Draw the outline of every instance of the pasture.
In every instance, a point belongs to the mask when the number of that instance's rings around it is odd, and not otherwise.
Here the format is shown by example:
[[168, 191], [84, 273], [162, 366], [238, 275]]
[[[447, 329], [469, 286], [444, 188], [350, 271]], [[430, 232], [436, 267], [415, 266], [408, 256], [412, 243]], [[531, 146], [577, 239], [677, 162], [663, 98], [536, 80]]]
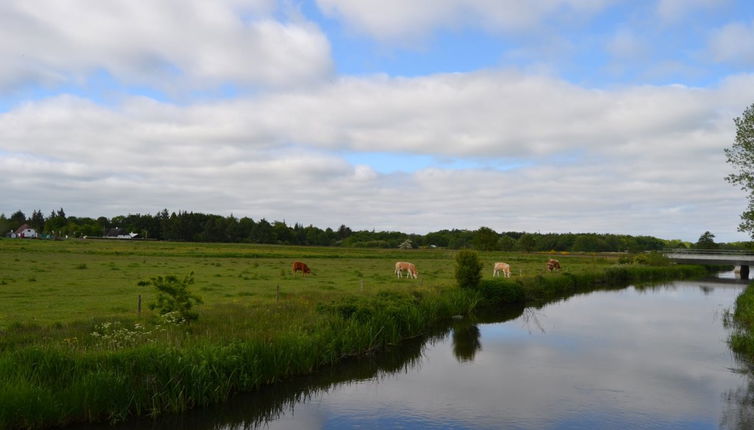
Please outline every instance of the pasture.
[[[633, 280], [691, 276], [682, 267], [615, 266], [617, 255], [579, 255], [480, 253], [484, 280], [491, 280], [494, 261], [510, 263], [512, 280], [486, 282], [483, 292], [458, 288], [454, 276], [456, 251], [441, 249], [398, 250], [124, 241], [51, 241], [2, 239], [0, 249], [0, 428], [43, 428], [76, 422], [117, 421], [136, 415], [159, 415], [224, 401], [237, 391], [248, 391], [337, 362], [346, 357], [363, 355], [409, 338], [430, 333], [435, 326], [446, 324], [454, 315], [469, 315], [485, 296], [506, 304], [510, 296], [540, 302], [561, 298], [602, 285], [626, 285]], [[173, 275], [180, 279], [193, 272], [191, 291], [202, 298], [197, 320], [188, 324], [172, 321], [147, 308], [157, 295], [153, 287], [139, 285], [140, 281]], [[395, 277], [396, 261], [413, 262], [418, 270], [418, 279]], [[546, 262], [551, 256], [561, 260], [562, 272], [546, 272]], [[294, 261], [306, 262], [313, 274], [292, 273]], [[143, 313], [137, 314], [138, 295], [143, 296]]]
[[[201, 316], [241, 308], [262, 309], [266, 306], [292, 300], [311, 304], [322, 303], [348, 295], [366, 295], [385, 290], [438, 290], [454, 287], [454, 250], [438, 249], [419, 249], [415, 250], [280, 246], [271, 245], [87, 240], [49, 241], [0, 239], [0, 329], [21, 325], [46, 326], [112, 319], [127, 320], [137, 318], [138, 295], [143, 295], [142, 317], [152, 313], [146, 305], [154, 300], [154, 290], [136, 285], [138, 281], [161, 275], [175, 275], [181, 277], [193, 271], [195, 282], [191, 289], [205, 301], [198, 309]], [[565, 271], [573, 273], [589, 271], [615, 263], [616, 257], [605, 255], [569, 255], [480, 252], [483, 265], [483, 279], [491, 278], [494, 261], [505, 261], [511, 265], [513, 279], [522, 276], [545, 275], [545, 264], [549, 256], [559, 258]], [[396, 278], [393, 267], [397, 260], [415, 263], [420, 274], [418, 279]], [[313, 275], [292, 274], [292, 261], [303, 261], [313, 270]]]

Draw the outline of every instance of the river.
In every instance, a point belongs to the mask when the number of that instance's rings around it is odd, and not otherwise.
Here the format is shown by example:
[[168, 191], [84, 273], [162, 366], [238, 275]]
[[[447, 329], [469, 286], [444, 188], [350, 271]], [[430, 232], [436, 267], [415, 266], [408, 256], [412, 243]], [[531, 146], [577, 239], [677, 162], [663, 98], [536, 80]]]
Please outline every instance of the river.
[[673, 282], [653, 287], [591, 292], [537, 308], [504, 309], [492, 316], [456, 321], [453, 326], [424, 339], [413, 341], [382, 354], [342, 364], [313, 375], [266, 388], [256, 393], [236, 396], [228, 403], [154, 421], [137, 420], [115, 427], [119, 429], [142, 428], [165, 429], [378, 429], [391, 428], [420, 429], [635, 429], [689, 429], [754, 428], [754, 386], [748, 364], [737, 359], [726, 344], [730, 331], [723, 326], [724, 312], [731, 307], [745, 285], [732, 279], [711, 280]]

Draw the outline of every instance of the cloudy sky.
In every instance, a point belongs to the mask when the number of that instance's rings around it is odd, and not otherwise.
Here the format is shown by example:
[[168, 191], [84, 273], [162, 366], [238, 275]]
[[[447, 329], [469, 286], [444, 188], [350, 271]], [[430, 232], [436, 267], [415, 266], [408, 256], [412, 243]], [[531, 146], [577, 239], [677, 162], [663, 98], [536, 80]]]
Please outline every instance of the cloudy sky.
[[64, 209], [68, 215], [92, 217], [185, 210], [316, 225], [424, 233], [440, 229], [489, 227], [498, 231], [626, 233], [695, 241], [707, 229], [721, 242], [748, 239], [736, 230], [746, 194], [723, 180], [732, 171], [722, 152], [735, 138], [733, 119], [754, 102], [754, 4], [749, 0], [338, 0], [151, 0], [2, 0], [0, 8], [0, 212]]

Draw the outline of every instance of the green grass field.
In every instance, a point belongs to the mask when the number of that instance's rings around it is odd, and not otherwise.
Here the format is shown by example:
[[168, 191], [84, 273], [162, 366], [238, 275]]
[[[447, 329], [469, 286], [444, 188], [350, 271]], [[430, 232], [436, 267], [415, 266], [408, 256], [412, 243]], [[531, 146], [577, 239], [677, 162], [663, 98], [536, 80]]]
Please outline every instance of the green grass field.
[[[219, 308], [245, 306], [257, 307], [292, 299], [314, 302], [325, 302], [343, 295], [367, 294], [386, 289], [432, 289], [452, 287], [456, 284], [453, 276], [455, 251], [440, 249], [398, 250], [227, 244], [85, 240], [50, 241], [1, 239], [0, 244], [0, 329], [15, 324], [47, 325], [110, 319], [127, 319], [136, 317], [138, 296], [143, 295], [143, 315], [150, 314], [147, 304], [154, 300], [154, 289], [137, 286], [138, 281], [161, 275], [176, 275], [181, 277], [193, 271], [196, 284], [191, 287], [204, 301], [199, 314], [211, 313]], [[615, 263], [616, 258], [608, 256], [490, 253], [479, 253], [484, 265], [483, 278], [491, 278], [492, 265], [496, 260], [511, 263], [513, 278], [545, 273], [544, 263], [550, 255], [562, 261], [564, 271], [576, 273]], [[393, 272], [395, 261], [409, 261], [416, 264], [420, 275], [418, 280], [397, 279]], [[293, 260], [308, 263], [315, 274], [311, 276], [290, 273]]]
[[[654, 267], [636, 264], [617, 266], [618, 255], [580, 255], [479, 253], [483, 266], [483, 281], [477, 289], [458, 288], [454, 275], [456, 251], [440, 249], [402, 250], [328, 248], [229, 244], [73, 240], [55, 241], [0, 239], [0, 428], [38, 429], [78, 422], [117, 421], [136, 415], [178, 413], [194, 407], [224, 401], [235, 392], [248, 391], [337, 362], [348, 356], [362, 355], [431, 331], [460, 315], [471, 317], [477, 307], [508, 304], [533, 305], [600, 288], [619, 288], [631, 282], [703, 275], [704, 269], [692, 266]], [[180, 279], [193, 272], [194, 282], [189, 288], [205, 302], [197, 308], [199, 319], [188, 324], [172, 322], [146, 306], [157, 298], [155, 287], [138, 285], [154, 277], [173, 275]], [[393, 271], [395, 261], [413, 261], [419, 270], [419, 279], [396, 278]], [[494, 261], [505, 261], [512, 265], [513, 280], [489, 282]], [[293, 260], [307, 263], [315, 274], [306, 276], [290, 273]], [[545, 273], [545, 261], [556, 256], [563, 266], [560, 273]], [[136, 314], [139, 294], [143, 297], [143, 314]]]

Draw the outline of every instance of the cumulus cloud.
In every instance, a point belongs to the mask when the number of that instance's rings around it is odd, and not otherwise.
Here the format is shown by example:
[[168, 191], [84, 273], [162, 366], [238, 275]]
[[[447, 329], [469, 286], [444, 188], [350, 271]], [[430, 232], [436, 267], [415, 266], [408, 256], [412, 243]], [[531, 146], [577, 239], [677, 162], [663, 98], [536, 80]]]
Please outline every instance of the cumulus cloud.
[[[745, 203], [744, 196], [722, 179], [729, 172], [721, 150], [733, 142], [733, 121], [754, 97], [754, 75], [737, 75], [708, 90], [677, 86], [641, 86], [603, 90], [580, 87], [551, 77], [526, 76], [511, 70], [410, 78], [348, 78], [304, 90], [182, 106], [135, 96], [116, 108], [106, 108], [75, 96], [62, 96], [25, 104], [0, 115], [0, 172], [6, 179], [0, 212], [35, 209], [44, 201], [52, 208], [64, 207], [70, 214], [111, 216], [131, 212], [157, 212], [162, 207], [313, 223], [323, 227], [344, 224], [354, 227], [422, 232], [444, 228], [475, 228], [484, 225], [501, 230], [588, 231], [641, 234], [695, 240], [705, 230], [713, 231], [719, 240], [741, 239], [733, 231]], [[474, 163], [478, 160], [524, 160], [513, 169], [425, 167], [412, 172], [380, 173], [368, 163], [352, 164], [340, 155], [341, 151], [396, 154], [425, 154]]]
[[515, 0], [421, 0], [408, 1], [394, 0], [382, 1], [316, 0], [323, 13], [343, 19], [350, 28], [381, 40], [396, 42], [402, 39], [413, 39], [425, 37], [435, 29], [441, 27], [483, 26], [490, 31], [517, 31], [537, 26], [545, 19], [557, 13], [591, 14], [614, 2], [610, 0], [540, 0], [523, 2]]
[[32, 83], [56, 84], [83, 81], [92, 73], [104, 71], [125, 82], [151, 85], [162, 89], [207, 88], [229, 83], [242, 86], [290, 86], [319, 80], [330, 74], [332, 69], [329, 41], [315, 25], [294, 16], [286, 22], [274, 19], [275, 3], [270, 0], [221, 0], [209, 2], [197, 0], [164, 0], [144, 2], [121, 0], [104, 2], [87, 0], [43, 0], [32, 3], [21, 0], [11, 0], [0, 3], [0, 59], [4, 65], [0, 73], [0, 88]]
[[709, 49], [714, 59], [717, 61], [750, 66], [754, 65], [754, 21], [750, 23], [731, 23], [721, 28], [714, 33], [710, 39]]

